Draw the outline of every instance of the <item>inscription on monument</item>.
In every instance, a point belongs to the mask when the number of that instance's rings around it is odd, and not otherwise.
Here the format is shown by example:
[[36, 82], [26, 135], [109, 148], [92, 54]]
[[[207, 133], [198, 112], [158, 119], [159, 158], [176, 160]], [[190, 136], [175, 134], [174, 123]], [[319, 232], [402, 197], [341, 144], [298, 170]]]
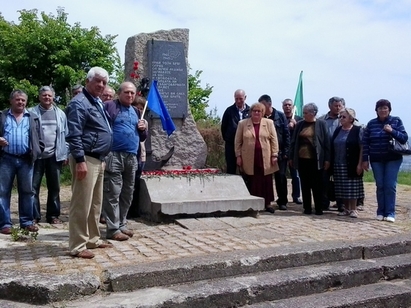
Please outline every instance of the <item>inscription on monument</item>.
[[162, 41], [152, 40], [147, 42], [148, 58], [148, 70], [150, 79], [158, 81], [158, 89], [169, 112], [172, 118], [181, 118], [187, 115], [187, 93], [188, 89], [187, 80], [187, 69], [183, 42]]

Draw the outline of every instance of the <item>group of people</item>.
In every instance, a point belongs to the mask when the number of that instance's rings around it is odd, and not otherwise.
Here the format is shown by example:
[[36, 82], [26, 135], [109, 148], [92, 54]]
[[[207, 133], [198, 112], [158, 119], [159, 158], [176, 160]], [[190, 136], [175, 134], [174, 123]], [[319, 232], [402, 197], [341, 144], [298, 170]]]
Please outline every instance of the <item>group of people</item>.
[[[20, 228], [33, 232], [39, 231], [36, 223], [41, 222], [41, 213], [39, 194], [42, 179], [45, 174], [48, 193], [46, 209], [46, 221], [51, 224], [61, 224], [60, 215], [60, 173], [64, 164], [69, 164], [72, 175], [72, 195], [69, 211], [69, 249], [72, 256], [84, 258], [94, 258], [94, 253], [89, 249], [113, 247], [110, 243], [102, 241], [98, 224], [101, 217], [105, 221], [107, 230], [106, 238], [123, 242], [133, 236], [133, 232], [127, 228], [127, 215], [138, 196], [134, 193], [136, 183], [143, 167], [145, 158], [144, 143], [147, 136], [147, 122], [142, 117], [141, 112], [145, 104], [145, 99], [141, 97], [136, 98], [137, 88], [132, 82], [123, 82], [118, 91], [118, 96], [115, 100], [115, 91], [107, 85], [109, 76], [107, 71], [99, 67], [93, 67], [88, 71], [84, 87], [80, 85], [73, 87], [73, 96], [65, 111], [54, 104], [54, 90], [49, 86], [42, 86], [39, 91], [39, 105], [27, 109], [28, 96], [24, 91], [14, 90], [10, 96], [10, 108], [0, 112], [0, 167], [2, 174], [0, 181], [0, 234], [11, 234], [10, 200], [14, 177], [17, 179], [19, 218]], [[136, 208], [131, 209], [136, 214]]]
[[242, 175], [250, 194], [264, 198], [266, 211], [274, 214], [274, 178], [277, 195], [276, 202], [280, 210], [287, 210], [288, 197], [287, 186], [287, 167], [292, 180], [292, 201], [298, 204], [303, 204], [303, 213], [309, 215], [313, 213], [312, 201], [314, 204], [314, 214], [321, 215], [330, 208], [329, 191], [330, 180], [333, 180], [336, 205], [340, 216], [358, 217], [358, 210], [363, 210], [364, 198], [363, 171], [368, 171], [370, 164], [376, 182], [377, 208], [376, 220], [395, 222], [395, 208], [397, 177], [403, 157], [389, 150], [392, 138], [403, 144], [409, 139], [400, 117], [391, 115], [391, 103], [385, 99], [377, 101], [375, 107], [377, 117], [364, 126], [357, 121], [355, 109], [345, 107], [345, 99], [338, 97], [333, 97], [328, 100], [329, 112], [318, 118], [318, 106], [314, 103], [309, 103], [303, 106], [302, 118], [295, 115], [292, 99], [285, 99], [282, 103], [283, 112], [276, 110], [273, 106], [269, 95], [263, 95], [251, 106], [246, 105], [246, 93], [240, 89], [234, 92], [234, 104], [228, 107], [223, 115], [221, 129], [222, 135], [225, 142], [225, 155], [228, 173]]

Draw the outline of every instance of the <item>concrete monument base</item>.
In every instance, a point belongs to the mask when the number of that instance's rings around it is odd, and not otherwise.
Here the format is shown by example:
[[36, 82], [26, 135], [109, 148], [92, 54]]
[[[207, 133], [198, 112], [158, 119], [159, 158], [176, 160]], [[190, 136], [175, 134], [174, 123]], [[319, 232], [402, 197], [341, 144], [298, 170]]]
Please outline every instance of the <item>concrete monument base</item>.
[[224, 174], [225, 175], [213, 175], [185, 177], [171, 177], [165, 176], [155, 177], [151, 177], [147, 179], [140, 179], [139, 210], [140, 216], [148, 220], [157, 222], [170, 220], [183, 217], [192, 217], [230, 215], [250, 215], [255, 216], [259, 211], [264, 210], [264, 199], [250, 195], [241, 176]]

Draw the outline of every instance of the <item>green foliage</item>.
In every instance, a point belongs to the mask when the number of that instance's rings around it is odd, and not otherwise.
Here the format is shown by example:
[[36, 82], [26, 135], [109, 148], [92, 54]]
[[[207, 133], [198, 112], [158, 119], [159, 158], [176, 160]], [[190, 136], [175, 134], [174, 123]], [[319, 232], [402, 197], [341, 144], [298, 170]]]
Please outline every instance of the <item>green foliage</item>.
[[9, 95], [13, 89], [19, 88], [28, 92], [29, 102], [37, 102], [38, 88], [44, 85], [52, 85], [56, 92], [56, 97], [60, 98], [60, 103], [65, 104], [70, 98], [70, 91], [72, 86], [85, 80], [86, 73], [92, 66], [99, 66], [105, 68], [112, 76], [111, 81], [116, 83], [119, 78], [124, 77], [120, 74], [122, 67], [115, 43], [116, 36], [108, 35], [103, 37], [96, 26], [90, 29], [82, 28], [80, 24], [76, 23], [72, 27], [67, 21], [67, 15], [62, 8], [58, 8], [56, 16], [42, 12], [39, 17], [38, 10], [21, 10], [18, 24], [6, 21], [0, 14], [0, 108], [8, 107]]
[[193, 75], [188, 73], [188, 100], [191, 112], [196, 122], [202, 119], [204, 120], [210, 118], [211, 114], [207, 114], [206, 109], [208, 107], [209, 97], [211, 95], [213, 87], [208, 84], [207, 83], [204, 89], [201, 86], [201, 82], [200, 77], [203, 71], [197, 70]]
[[38, 232], [29, 232], [28, 230], [18, 227], [12, 227], [11, 232], [11, 237], [13, 241], [28, 241], [29, 239], [28, 237], [29, 235], [32, 242], [36, 241], [38, 236]]

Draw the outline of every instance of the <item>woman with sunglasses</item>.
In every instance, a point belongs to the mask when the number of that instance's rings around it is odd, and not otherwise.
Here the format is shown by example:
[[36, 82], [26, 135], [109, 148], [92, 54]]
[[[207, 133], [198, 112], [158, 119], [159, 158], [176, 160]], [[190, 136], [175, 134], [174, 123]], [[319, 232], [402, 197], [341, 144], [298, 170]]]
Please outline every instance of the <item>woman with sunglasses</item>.
[[335, 188], [335, 194], [336, 198], [340, 198], [345, 206], [344, 210], [338, 213], [339, 216], [349, 216], [353, 218], [358, 218], [357, 205], [357, 199], [364, 197], [362, 158], [362, 147], [361, 142], [363, 131], [361, 126], [354, 125], [356, 118], [356, 113], [352, 108], [347, 108], [340, 111], [339, 115], [340, 125], [334, 132], [331, 141], [331, 161], [332, 173], [334, 178]]

